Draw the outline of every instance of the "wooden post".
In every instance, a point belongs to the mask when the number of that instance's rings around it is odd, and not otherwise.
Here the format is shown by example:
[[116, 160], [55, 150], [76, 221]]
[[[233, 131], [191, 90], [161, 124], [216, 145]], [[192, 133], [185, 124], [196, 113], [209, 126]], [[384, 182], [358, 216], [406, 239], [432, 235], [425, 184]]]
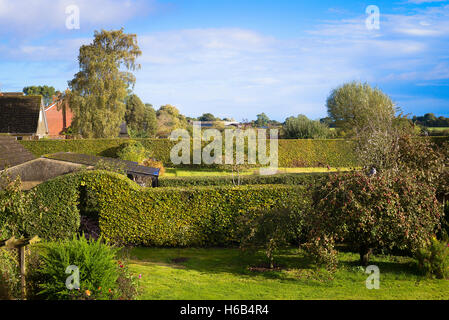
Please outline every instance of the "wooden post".
[[17, 249], [19, 254], [19, 263], [21, 278], [21, 295], [23, 300], [26, 300], [26, 254], [25, 256], [26, 250], [26, 246], [34, 243], [40, 241], [38, 237], [36, 236], [32, 238], [15, 239], [14, 236], [9, 239], [0, 241], [0, 248]]
[[26, 268], [25, 253], [26, 247], [24, 246], [20, 246], [19, 248], [18, 246], [19, 256], [19, 262], [21, 278], [21, 289], [22, 299], [25, 300], [26, 300]]

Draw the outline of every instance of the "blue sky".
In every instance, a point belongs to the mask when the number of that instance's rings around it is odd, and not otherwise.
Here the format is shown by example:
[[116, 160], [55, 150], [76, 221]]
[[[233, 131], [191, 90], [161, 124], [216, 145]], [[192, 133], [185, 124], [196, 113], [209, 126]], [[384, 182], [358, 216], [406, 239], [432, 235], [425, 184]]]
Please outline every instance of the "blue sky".
[[[143, 68], [136, 73], [137, 81], [134, 91], [146, 102], [151, 103], [157, 108], [164, 104], [176, 105], [184, 115], [197, 116], [208, 111], [220, 117], [255, 119], [258, 113], [265, 112], [270, 118], [282, 121], [288, 116], [302, 114], [314, 119], [326, 116], [325, 100], [333, 88], [352, 80], [366, 81], [388, 93], [404, 112], [420, 115], [429, 112], [449, 117], [449, 1], [415, 0], [380, 1], [347, 1], [185, 0], [0, 0], [0, 91], [21, 91], [24, 86], [48, 84], [63, 91], [78, 69], [77, 60], [79, 45], [91, 43], [94, 30], [125, 28], [125, 32], [136, 33], [143, 55], [138, 59]], [[66, 6], [76, 4], [80, 10], [80, 29], [70, 30], [66, 28]], [[368, 5], [377, 5], [380, 11], [380, 30], [369, 30], [364, 23], [368, 16], [365, 11]]]

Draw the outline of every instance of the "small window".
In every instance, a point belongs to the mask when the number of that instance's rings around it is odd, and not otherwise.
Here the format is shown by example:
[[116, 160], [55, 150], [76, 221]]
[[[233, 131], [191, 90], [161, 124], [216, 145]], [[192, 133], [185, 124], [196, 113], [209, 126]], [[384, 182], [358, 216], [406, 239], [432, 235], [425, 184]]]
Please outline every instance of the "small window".
[[16, 140], [23, 140], [23, 137], [16, 137]]

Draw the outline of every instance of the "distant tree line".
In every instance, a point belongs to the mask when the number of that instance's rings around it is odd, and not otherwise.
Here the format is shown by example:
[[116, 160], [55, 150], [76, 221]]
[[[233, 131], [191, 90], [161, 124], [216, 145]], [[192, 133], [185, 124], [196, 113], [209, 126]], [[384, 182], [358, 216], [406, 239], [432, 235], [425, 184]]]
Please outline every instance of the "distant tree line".
[[432, 113], [428, 113], [423, 116], [413, 116], [412, 120], [414, 124], [419, 125], [426, 127], [449, 127], [449, 118], [447, 118], [443, 116], [438, 117], [438, 118]]
[[[126, 122], [129, 136], [139, 138], [150, 138], [154, 137], [167, 138], [174, 129], [193, 130], [190, 121], [217, 122], [211, 126], [220, 130], [224, 129], [224, 121], [236, 121], [231, 118], [220, 118], [210, 113], [205, 113], [196, 118], [186, 117], [174, 106], [167, 104], [155, 110], [151, 104], [143, 102], [133, 91], [136, 79], [132, 72], [141, 68], [136, 60], [142, 54], [137, 43], [137, 36], [133, 34], [126, 34], [123, 29], [108, 31], [103, 30], [94, 32], [94, 38], [91, 44], [81, 46], [78, 57], [80, 70], [68, 84], [70, 89], [62, 94], [52, 86], [32, 86], [22, 89], [26, 95], [42, 95], [47, 106], [52, 100], [54, 96], [67, 101], [74, 115], [72, 122], [71, 130], [84, 138], [113, 138], [118, 137], [122, 123]], [[313, 121], [302, 114], [289, 117], [282, 123], [271, 119], [264, 113], [257, 114], [256, 119], [251, 121], [244, 118], [241, 125], [245, 128], [275, 128], [280, 130], [280, 137], [287, 139], [323, 139], [341, 137], [362, 137], [364, 133], [376, 130], [386, 132], [384, 126], [392, 126], [391, 121], [395, 122], [395, 126], [413, 127], [412, 122], [416, 125], [430, 127], [449, 127], [449, 118], [437, 117], [431, 113], [411, 119], [402, 116], [399, 109], [388, 95], [366, 83], [350, 82], [332, 90], [326, 102], [328, 117]]]
[[43, 101], [45, 105], [46, 106], [50, 104], [53, 100], [53, 97], [61, 93], [54, 88], [55, 87], [45, 85], [43, 86], [30, 86], [23, 88], [23, 93], [28, 96], [29, 95], [40, 95], [43, 97]]

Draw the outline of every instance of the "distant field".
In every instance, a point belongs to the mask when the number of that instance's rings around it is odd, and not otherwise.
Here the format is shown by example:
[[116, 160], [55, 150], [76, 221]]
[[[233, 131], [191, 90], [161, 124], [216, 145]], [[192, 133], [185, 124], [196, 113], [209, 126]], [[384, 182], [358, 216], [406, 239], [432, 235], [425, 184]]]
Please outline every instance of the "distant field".
[[426, 128], [430, 131], [435, 131], [439, 132], [440, 131], [444, 131], [449, 130], [449, 127], [428, 127]]
[[[179, 177], [202, 176], [230, 176], [233, 174], [230, 170], [216, 169], [202, 169], [180, 168], [166, 168], [166, 173], [165, 171], [164, 177]], [[309, 173], [326, 172], [349, 171], [352, 169], [350, 168], [330, 168], [330, 171], [326, 168], [318, 167], [313, 167], [309, 168], [279, 168], [277, 173]], [[259, 174], [259, 169], [248, 169], [240, 172], [241, 175], [248, 175]]]

